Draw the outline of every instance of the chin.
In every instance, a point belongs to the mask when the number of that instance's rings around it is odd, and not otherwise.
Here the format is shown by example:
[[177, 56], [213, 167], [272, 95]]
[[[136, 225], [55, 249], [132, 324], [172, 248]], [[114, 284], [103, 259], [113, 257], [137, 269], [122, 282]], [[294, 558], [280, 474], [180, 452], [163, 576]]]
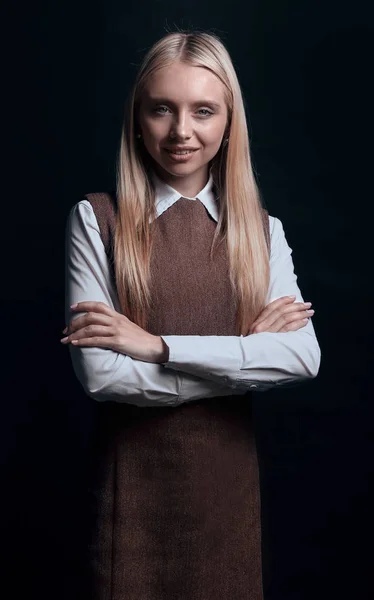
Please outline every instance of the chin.
[[172, 166], [166, 165], [168, 166], [163, 166], [163, 169], [169, 173], [169, 174], [182, 177], [183, 176], [187, 176], [192, 175], [200, 171], [203, 166], [202, 165], [196, 168], [191, 168], [190, 166], [181, 164], [181, 165]]
[[166, 160], [162, 157], [160, 157], [160, 161], [159, 163], [161, 166], [169, 171], [173, 171], [180, 172], [180, 171], [187, 172], [194, 172], [199, 170], [205, 166], [205, 162], [203, 165], [200, 161], [198, 162], [192, 158], [192, 160], [184, 162], [177, 162]]

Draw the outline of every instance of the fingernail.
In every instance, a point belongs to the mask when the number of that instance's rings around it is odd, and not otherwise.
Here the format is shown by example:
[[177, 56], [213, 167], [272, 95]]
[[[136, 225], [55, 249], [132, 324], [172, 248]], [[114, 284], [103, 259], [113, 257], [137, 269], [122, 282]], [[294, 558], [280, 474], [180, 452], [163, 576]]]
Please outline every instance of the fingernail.
[[62, 332], [62, 333], [66, 333], [68, 328], [66, 326], [65, 328]]
[[296, 298], [296, 295], [292, 295], [288, 296], [290, 299], [292, 299]]

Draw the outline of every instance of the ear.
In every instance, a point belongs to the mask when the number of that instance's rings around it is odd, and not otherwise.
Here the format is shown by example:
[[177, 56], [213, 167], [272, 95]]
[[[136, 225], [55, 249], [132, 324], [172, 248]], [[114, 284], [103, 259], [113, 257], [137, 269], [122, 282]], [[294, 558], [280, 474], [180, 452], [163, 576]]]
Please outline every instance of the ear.
[[139, 133], [141, 136], [142, 132], [141, 128], [137, 120], [135, 120], [133, 126], [134, 134], [136, 137]]
[[137, 127], [134, 128], [134, 133], [135, 139], [140, 140], [142, 139], [142, 133], [141, 128], [137, 126]]

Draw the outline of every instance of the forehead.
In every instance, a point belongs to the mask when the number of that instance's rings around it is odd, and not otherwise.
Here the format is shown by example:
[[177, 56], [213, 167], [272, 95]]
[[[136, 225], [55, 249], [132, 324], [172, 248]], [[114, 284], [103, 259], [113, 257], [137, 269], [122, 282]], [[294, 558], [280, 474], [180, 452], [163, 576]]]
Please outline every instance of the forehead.
[[192, 102], [206, 98], [220, 102], [224, 102], [224, 86], [217, 76], [209, 70], [203, 67], [194, 66], [183, 63], [175, 63], [158, 70], [149, 77], [144, 89], [144, 95], [149, 98], [158, 97], [166, 97], [175, 102]]

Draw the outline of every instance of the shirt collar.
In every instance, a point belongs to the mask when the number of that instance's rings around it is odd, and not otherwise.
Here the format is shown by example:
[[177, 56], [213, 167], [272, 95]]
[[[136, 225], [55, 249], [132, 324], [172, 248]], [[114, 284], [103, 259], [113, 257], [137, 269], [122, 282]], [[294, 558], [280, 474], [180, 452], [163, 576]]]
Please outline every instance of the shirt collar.
[[182, 195], [176, 190], [159, 178], [153, 170], [151, 174], [155, 189], [155, 201], [157, 217], [159, 217], [162, 213], [173, 205], [177, 201], [182, 198], [185, 198], [189, 200], [199, 200], [206, 208], [213, 219], [217, 222], [219, 216], [217, 202], [214, 192], [212, 172], [210, 171], [209, 179], [206, 185], [195, 197], [191, 198]]

